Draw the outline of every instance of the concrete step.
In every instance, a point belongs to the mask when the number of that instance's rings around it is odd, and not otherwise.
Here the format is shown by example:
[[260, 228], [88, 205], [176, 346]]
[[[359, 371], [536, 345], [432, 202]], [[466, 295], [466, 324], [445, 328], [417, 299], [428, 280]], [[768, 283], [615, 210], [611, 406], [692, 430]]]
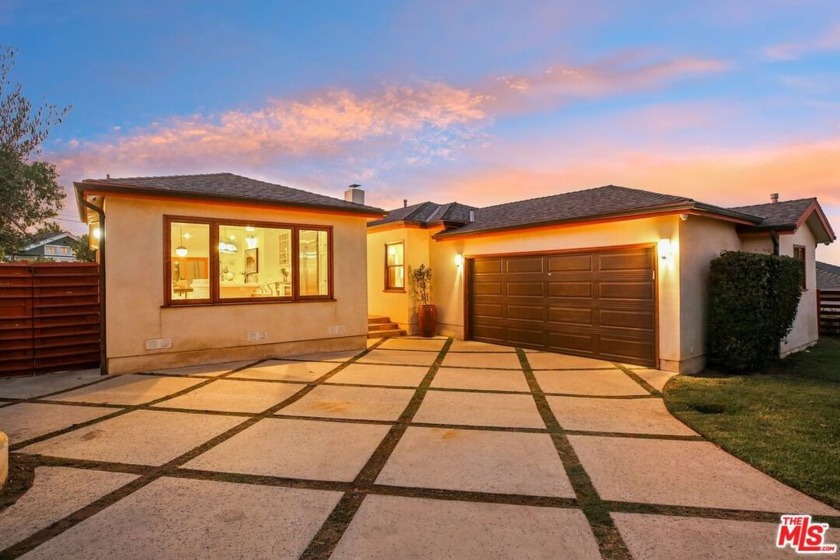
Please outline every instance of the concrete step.
[[383, 323], [390, 323], [391, 321], [390, 317], [384, 316], [369, 316], [368, 319], [369, 325]]
[[406, 336], [406, 330], [395, 329], [391, 329], [392, 330], [371, 331], [368, 333], [367, 338], [381, 338], [385, 337]]
[[385, 323], [369, 324], [369, 332], [379, 331], [394, 330], [399, 328], [398, 324], [394, 322], [388, 322], [390, 323]]

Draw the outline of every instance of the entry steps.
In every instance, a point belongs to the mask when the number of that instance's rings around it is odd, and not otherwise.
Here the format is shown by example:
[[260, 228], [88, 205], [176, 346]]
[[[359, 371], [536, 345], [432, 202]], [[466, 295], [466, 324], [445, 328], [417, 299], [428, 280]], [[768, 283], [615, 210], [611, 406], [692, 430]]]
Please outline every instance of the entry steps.
[[391, 321], [390, 317], [384, 316], [369, 316], [368, 319], [369, 329], [368, 334], [368, 338], [377, 338], [397, 336], [402, 336], [406, 335], [406, 331], [399, 328], [397, 323]]

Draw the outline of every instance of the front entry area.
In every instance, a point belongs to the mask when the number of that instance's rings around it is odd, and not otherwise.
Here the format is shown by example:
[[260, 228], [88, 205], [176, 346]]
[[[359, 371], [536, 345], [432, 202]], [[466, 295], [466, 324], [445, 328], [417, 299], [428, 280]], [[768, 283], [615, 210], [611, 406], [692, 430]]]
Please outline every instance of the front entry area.
[[468, 336], [477, 341], [525, 347], [656, 367], [656, 307], [655, 250], [653, 246], [597, 249], [551, 253], [498, 255], [468, 259], [467, 302]]

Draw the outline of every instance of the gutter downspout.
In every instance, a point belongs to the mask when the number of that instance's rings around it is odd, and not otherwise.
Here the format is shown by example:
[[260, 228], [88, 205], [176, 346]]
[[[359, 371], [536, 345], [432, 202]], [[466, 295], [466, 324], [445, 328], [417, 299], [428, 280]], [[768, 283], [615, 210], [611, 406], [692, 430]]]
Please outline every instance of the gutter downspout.
[[773, 250], [774, 250], [773, 254], [776, 256], [780, 256], [780, 247], [779, 236], [776, 230], [771, 230], [771, 238], [773, 245]]
[[81, 203], [87, 208], [95, 212], [99, 218], [100, 235], [98, 252], [99, 262], [100, 309], [100, 375], [108, 375], [107, 348], [106, 309], [106, 258], [105, 214], [103, 210], [82, 198]]

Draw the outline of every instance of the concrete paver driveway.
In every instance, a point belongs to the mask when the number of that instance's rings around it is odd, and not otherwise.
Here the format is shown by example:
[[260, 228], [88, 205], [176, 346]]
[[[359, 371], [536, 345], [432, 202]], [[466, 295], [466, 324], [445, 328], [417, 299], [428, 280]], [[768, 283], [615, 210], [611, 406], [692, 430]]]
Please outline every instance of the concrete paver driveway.
[[[718, 449], [668, 414], [659, 394], [668, 373], [589, 359], [470, 342], [407, 338], [377, 340], [364, 352], [202, 366], [106, 378], [85, 372], [0, 380], [0, 429], [10, 435], [12, 461], [35, 471], [33, 487], [0, 512], [0, 557], [105, 559], [186, 558], [454, 558], [637, 559], [791, 558], [795, 552], [774, 547], [780, 513], [808, 513], [838, 525], [840, 512], [787, 487]], [[827, 542], [840, 542], [840, 530], [830, 529]]]

